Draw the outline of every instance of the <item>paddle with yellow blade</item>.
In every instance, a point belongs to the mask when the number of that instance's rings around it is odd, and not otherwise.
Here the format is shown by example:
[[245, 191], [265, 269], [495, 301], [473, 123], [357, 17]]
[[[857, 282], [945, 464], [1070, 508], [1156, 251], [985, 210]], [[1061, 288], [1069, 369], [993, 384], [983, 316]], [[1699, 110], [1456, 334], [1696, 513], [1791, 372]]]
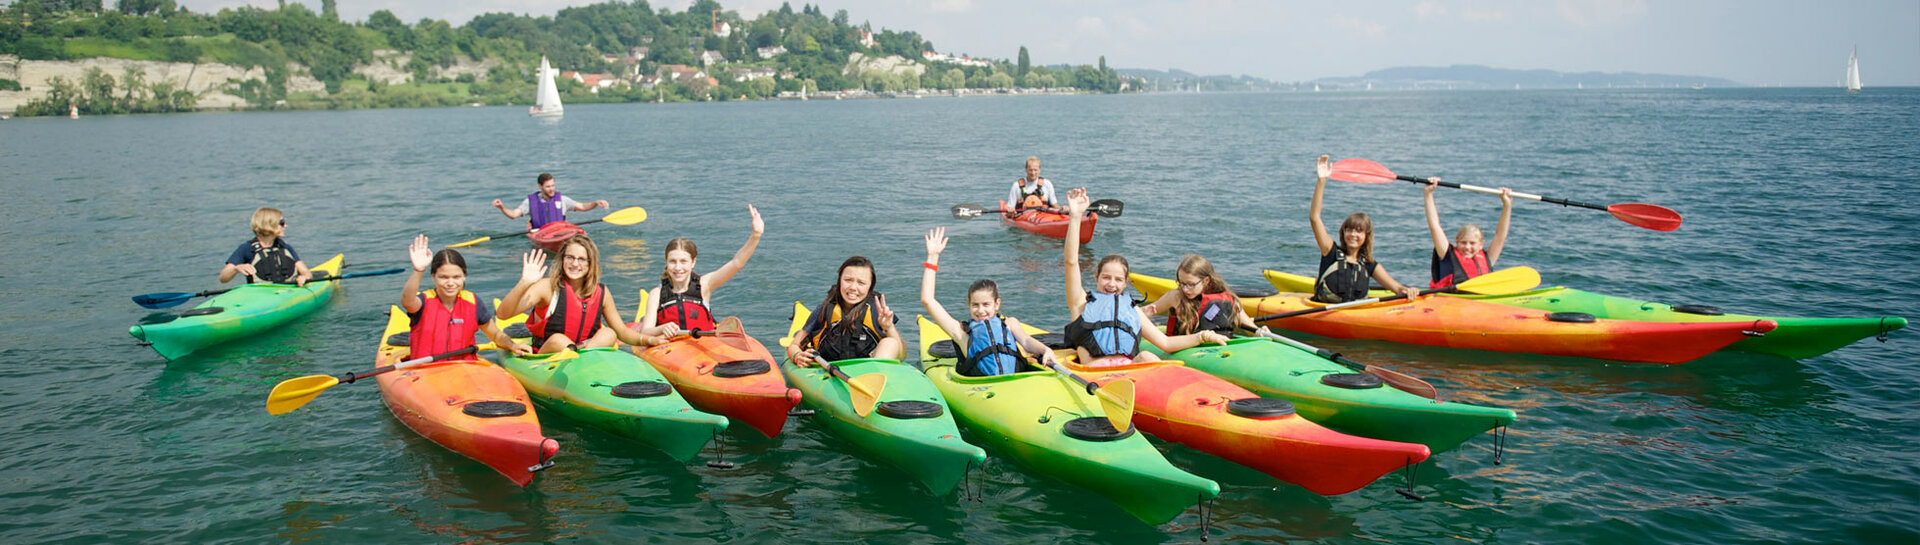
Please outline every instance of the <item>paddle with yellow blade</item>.
[[[293, 411], [310, 402], [321, 393], [341, 383], [349, 383], [398, 370], [402, 370], [425, 365], [438, 361], [486, 350], [497, 349], [490, 343], [404, 361], [392, 365], [345, 373], [337, 376], [327, 375], [309, 375], [282, 381], [273, 388], [266, 403], [266, 409], [271, 414], [278, 415]], [[577, 354], [570, 349], [553, 355], [548, 361], [558, 361], [576, 358]]]
[[1124, 432], [1130, 428], [1133, 414], [1135, 410], [1135, 382], [1129, 378], [1117, 380], [1104, 384], [1093, 383], [1057, 363], [1048, 363], [1047, 367], [1083, 386], [1090, 395], [1096, 395], [1099, 399], [1106, 418], [1116, 431]]
[[[630, 225], [642, 222], [647, 219], [647, 212], [644, 208], [637, 206], [631, 206], [608, 214], [600, 218], [578, 222], [573, 225], [580, 226], [601, 222], [617, 225]], [[458, 248], [471, 246], [499, 238], [528, 235], [531, 231], [525, 230], [485, 236], [451, 245], [447, 248]]]
[[[857, 416], [864, 418], [870, 414], [879, 402], [887, 381], [886, 376], [878, 373], [871, 373], [856, 377], [850, 377], [841, 371], [839, 367], [827, 362], [820, 362], [818, 365], [849, 386], [849, 398]], [[779, 339], [778, 344], [784, 348], [792, 344], [807, 320], [805, 314], [810, 311], [796, 301], [793, 320], [788, 335]]]
[[[1432, 288], [1419, 291], [1419, 296], [1440, 292], [1459, 291], [1487, 295], [1505, 295], [1533, 289], [1540, 284], [1540, 275], [1532, 267], [1521, 266], [1488, 273], [1447, 288]], [[1407, 294], [1397, 294], [1390, 296], [1369, 298], [1281, 313], [1259, 316], [1252, 319], [1256, 323], [1388, 301], [1407, 299]]]

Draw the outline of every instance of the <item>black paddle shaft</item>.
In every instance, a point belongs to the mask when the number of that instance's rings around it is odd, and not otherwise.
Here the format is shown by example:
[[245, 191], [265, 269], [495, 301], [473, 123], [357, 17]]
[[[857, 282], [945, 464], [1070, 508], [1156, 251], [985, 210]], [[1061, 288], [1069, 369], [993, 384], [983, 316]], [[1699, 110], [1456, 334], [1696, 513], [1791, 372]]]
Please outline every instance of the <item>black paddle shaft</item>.
[[[1565, 206], [1579, 207], [1597, 210], [1609, 211], [1608, 207], [1601, 205], [1543, 196], [1538, 199], [1543, 202]], [[1396, 179], [1412, 182], [1425, 184], [1432, 183], [1445, 187], [1457, 189], [1463, 189], [1460, 183], [1442, 181], [1438, 182], [1430, 182], [1429, 180], [1405, 175], [1396, 175]]]
[[[400, 365], [409, 362], [401, 362], [399, 364], [377, 367], [370, 369], [345, 373], [338, 378], [341, 383], [352, 383], [357, 380], [391, 372], [400, 368]], [[466, 354], [477, 352], [477, 346], [470, 346], [462, 349], [434, 355], [423, 359], [427, 361], [435, 361]]]

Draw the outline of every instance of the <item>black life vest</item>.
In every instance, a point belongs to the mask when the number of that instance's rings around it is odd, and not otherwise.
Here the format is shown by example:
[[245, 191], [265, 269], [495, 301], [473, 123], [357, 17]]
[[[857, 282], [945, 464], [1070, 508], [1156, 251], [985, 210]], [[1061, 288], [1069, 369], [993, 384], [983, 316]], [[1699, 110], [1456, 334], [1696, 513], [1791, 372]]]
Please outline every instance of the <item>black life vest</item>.
[[1432, 271], [1434, 275], [1430, 283], [1430, 288], [1446, 288], [1469, 279], [1483, 275], [1490, 271], [1490, 264], [1484, 249], [1469, 257], [1462, 254], [1458, 245], [1451, 245], [1449, 252], [1451, 259], [1443, 259], [1434, 255]]
[[255, 270], [255, 275], [248, 277], [249, 282], [282, 283], [291, 283], [297, 274], [297, 262], [280, 239], [276, 239], [275, 244], [270, 247], [263, 248], [257, 238], [250, 243], [253, 252], [251, 263]]
[[816, 328], [809, 342], [821, 359], [829, 362], [870, 357], [882, 338], [879, 332], [879, 319], [877, 309], [873, 303], [878, 293], [871, 293], [867, 299], [854, 305], [852, 310], [860, 314], [859, 319], [843, 319], [843, 313], [838, 304], [815, 314]]
[[583, 300], [571, 287], [570, 283], [562, 281], [562, 292], [554, 294], [547, 304], [532, 308], [527, 321], [528, 328], [536, 338], [536, 342], [541, 342], [555, 334], [562, 334], [576, 343], [584, 342], [600, 330], [602, 318], [601, 304], [604, 300], [605, 284], [597, 285], [591, 296]]
[[1183, 329], [1178, 310], [1170, 314], [1165, 329], [1169, 335], [1180, 335], [1193, 333], [1199, 331], [1215, 331], [1231, 336], [1236, 326], [1235, 297], [1233, 292], [1205, 293], [1200, 296], [1194, 323]]
[[662, 281], [656, 308], [657, 324], [675, 323], [684, 331], [699, 331], [712, 332], [715, 328], [715, 322], [709, 308], [701, 297], [702, 291], [699, 274], [691, 274], [686, 292], [673, 293], [670, 279]]
[[1322, 259], [1322, 263], [1315, 282], [1313, 300], [1324, 303], [1337, 303], [1362, 299], [1367, 296], [1371, 270], [1374, 264], [1363, 260], [1357, 263], [1346, 261], [1344, 246], [1337, 244]]

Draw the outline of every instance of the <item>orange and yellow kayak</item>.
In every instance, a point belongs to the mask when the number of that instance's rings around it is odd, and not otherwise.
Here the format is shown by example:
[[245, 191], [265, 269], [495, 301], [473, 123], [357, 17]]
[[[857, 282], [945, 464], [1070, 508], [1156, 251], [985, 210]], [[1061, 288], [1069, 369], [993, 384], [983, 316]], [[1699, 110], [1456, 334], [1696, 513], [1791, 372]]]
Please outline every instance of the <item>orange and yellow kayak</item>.
[[[530, 483], [534, 473], [550, 465], [560, 444], [542, 435], [539, 421], [521, 384], [500, 367], [471, 355], [461, 359], [447, 360], [377, 376], [382, 398], [395, 417], [415, 432], [441, 446], [486, 465], [523, 487]], [[376, 358], [377, 366], [388, 366], [406, 359], [409, 347], [390, 344], [395, 334], [409, 331], [408, 317], [397, 307], [393, 307]]]
[[[746, 423], [768, 438], [776, 436], [783, 430], [790, 411], [802, 398], [801, 391], [789, 387], [768, 349], [761, 342], [739, 331], [706, 332], [697, 337], [689, 335], [652, 347], [632, 346], [634, 353], [653, 367], [675, 386], [681, 395], [694, 407]], [[648, 300], [649, 291], [642, 289], [635, 321], [642, 319]]]

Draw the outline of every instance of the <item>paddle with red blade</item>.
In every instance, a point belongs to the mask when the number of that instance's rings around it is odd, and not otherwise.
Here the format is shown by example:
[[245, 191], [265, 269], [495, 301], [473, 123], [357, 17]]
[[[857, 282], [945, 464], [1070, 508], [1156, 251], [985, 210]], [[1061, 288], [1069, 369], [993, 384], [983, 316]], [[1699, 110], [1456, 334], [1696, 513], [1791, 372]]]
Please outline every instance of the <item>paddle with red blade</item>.
[[[1616, 218], [1626, 223], [1657, 231], [1673, 231], [1681, 227], [1682, 217], [1672, 209], [1656, 205], [1641, 203], [1620, 203], [1605, 206], [1531, 194], [1512, 192], [1511, 197], [1576, 207], [1607, 211]], [[1330, 178], [1347, 182], [1380, 184], [1399, 180], [1423, 184], [1429, 183], [1427, 179], [1397, 174], [1379, 163], [1367, 159], [1351, 158], [1332, 163]], [[1501, 194], [1499, 189], [1441, 181], [1440, 186], [1496, 195]]]

